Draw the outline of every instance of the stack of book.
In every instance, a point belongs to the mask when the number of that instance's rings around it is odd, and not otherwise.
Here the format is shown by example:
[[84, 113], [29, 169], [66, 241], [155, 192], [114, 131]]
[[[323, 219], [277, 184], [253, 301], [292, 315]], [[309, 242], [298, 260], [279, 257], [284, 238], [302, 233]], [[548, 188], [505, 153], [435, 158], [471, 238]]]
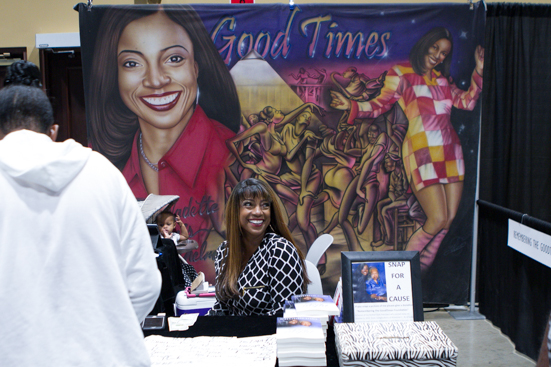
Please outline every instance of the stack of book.
[[294, 302], [292, 301], [285, 301], [284, 308], [284, 313], [283, 318], [311, 317], [319, 319], [325, 338], [327, 335], [327, 331], [329, 316], [310, 315], [306, 313], [299, 315], [296, 309]]
[[322, 330], [322, 326], [319, 319], [306, 317], [285, 317], [277, 319], [277, 327], [276, 334], [278, 363], [280, 367], [291, 366], [327, 366], [326, 355], [325, 336]]
[[339, 310], [337, 306], [333, 300], [331, 296], [323, 295], [307, 294], [302, 295], [297, 295], [290, 297], [295, 306], [296, 311], [299, 316], [307, 315], [310, 316], [333, 316], [339, 314]]
[[291, 300], [293, 301], [298, 316], [320, 317], [326, 324], [330, 317], [335, 316], [340, 314], [340, 311], [331, 296], [310, 294], [303, 295], [292, 296]]

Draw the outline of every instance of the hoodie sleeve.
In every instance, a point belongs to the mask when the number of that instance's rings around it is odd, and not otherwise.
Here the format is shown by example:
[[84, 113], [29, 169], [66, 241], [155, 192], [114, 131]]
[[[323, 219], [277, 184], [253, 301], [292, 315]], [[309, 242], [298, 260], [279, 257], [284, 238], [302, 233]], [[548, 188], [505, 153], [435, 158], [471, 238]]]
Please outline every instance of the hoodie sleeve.
[[145, 220], [138, 205], [137, 201], [121, 175], [121, 184], [123, 185], [121, 237], [125, 255], [124, 269], [129, 296], [139, 321], [142, 322], [152, 309], [160, 293], [161, 285], [161, 276], [158, 270], [151, 241]]

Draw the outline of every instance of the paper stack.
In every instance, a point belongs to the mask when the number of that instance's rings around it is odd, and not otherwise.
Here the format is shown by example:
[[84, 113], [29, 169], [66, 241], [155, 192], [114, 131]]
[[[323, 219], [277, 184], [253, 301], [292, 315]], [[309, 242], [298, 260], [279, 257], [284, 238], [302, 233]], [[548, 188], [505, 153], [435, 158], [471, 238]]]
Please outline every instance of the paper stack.
[[283, 317], [287, 318], [310, 317], [314, 317], [320, 320], [321, 326], [325, 337], [327, 337], [327, 332], [329, 317], [327, 316], [322, 316], [310, 315], [306, 313], [299, 315], [296, 309], [295, 305], [293, 301], [285, 301], [284, 308], [284, 313]]
[[326, 357], [325, 336], [322, 330], [322, 326], [318, 318], [300, 317], [295, 317], [285, 318], [277, 318], [277, 328], [276, 332], [277, 348], [277, 355], [280, 367], [291, 366], [327, 366]]
[[298, 316], [319, 317], [327, 323], [330, 317], [341, 314], [339, 309], [331, 297], [326, 295], [305, 294], [301, 295], [292, 296], [291, 299], [294, 303], [297, 315]]
[[296, 311], [300, 316], [304, 315], [315, 316], [333, 316], [339, 314], [339, 310], [331, 296], [323, 295], [306, 294], [304, 295], [296, 295], [291, 297], [291, 299], [295, 305]]

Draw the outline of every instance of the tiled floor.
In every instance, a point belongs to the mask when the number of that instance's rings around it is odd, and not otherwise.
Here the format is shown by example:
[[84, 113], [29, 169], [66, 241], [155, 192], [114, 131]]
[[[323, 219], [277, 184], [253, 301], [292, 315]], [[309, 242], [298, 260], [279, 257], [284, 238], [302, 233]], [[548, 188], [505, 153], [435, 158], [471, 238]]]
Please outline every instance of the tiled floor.
[[495, 327], [487, 320], [457, 320], [450, 316], [448, 312], [444, 310], [429, 312], [425, 309], [424, 317], [426, 321], [435, 321], [458, 348], [458, 356], [457, 367], [464, 367], [490, 366], [507, 367], [535, 367], [535, 361], [515, 351], [513, 343]]

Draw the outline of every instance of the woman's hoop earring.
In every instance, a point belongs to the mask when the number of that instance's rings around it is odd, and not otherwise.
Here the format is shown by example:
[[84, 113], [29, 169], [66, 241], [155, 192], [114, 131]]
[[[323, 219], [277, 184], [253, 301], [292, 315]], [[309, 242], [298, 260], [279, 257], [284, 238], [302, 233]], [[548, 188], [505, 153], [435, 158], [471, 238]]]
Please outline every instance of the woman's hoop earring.
[[269, 227], [273, 233], [277, 233], [276, 232], [272, 226], [270, 222]]
[[196, 99], [196, 105], [198, 105], [199, 97], [200, 93], [199, 90], [199, 86], [197, 86]]

